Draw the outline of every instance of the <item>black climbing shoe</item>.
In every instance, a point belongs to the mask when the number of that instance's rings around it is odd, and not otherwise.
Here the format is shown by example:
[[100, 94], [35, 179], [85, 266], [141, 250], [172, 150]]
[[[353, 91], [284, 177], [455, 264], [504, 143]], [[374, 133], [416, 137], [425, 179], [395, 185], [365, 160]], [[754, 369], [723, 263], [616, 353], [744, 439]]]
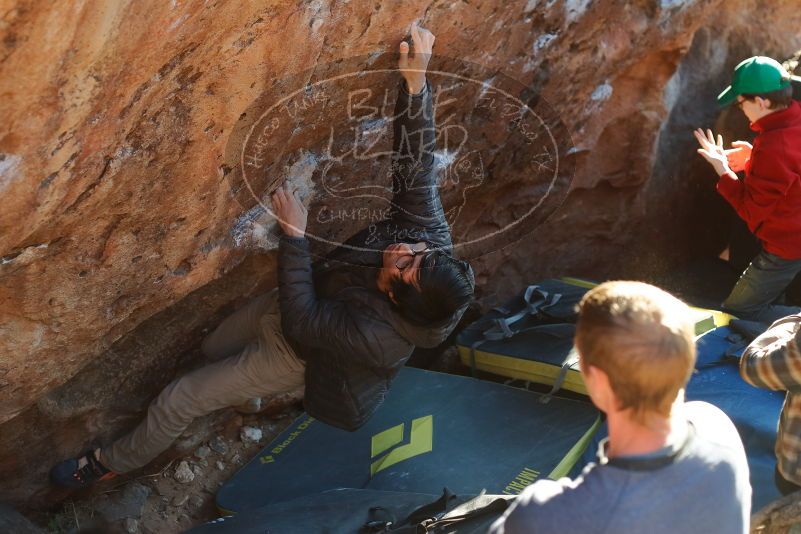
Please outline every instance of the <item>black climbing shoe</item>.
[[[78, 458], [65, 460], [54, 466], [50, 472], [50, 478], [51, 482], [59, 486], [67, 488], [82, 488], [87, 487], [98, 481], [112, 478], [117, 475], [102, 465], [95, 455], [95, 450], [90, 450], [82, 456]], [[86, 460], [84, 467], [78, 467], [82, 459]]]

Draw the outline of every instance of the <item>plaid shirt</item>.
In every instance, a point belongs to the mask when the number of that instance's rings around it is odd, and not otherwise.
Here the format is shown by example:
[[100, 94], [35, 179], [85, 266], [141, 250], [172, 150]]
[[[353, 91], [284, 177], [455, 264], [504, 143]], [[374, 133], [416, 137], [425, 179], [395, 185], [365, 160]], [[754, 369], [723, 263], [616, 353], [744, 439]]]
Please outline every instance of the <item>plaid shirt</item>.
[[792, 315], [774, 322], [766, 332], [759, 336], [748, 346], [740, 361], [740, 371], [743, 378], [752, 385], [767, 389], [788, 391], [780, 417], [777, 440], [775, 448], [778, 469], [784, 478], [801, 486], [801, 353], [798, 346], [801, 341], [801, 315]]

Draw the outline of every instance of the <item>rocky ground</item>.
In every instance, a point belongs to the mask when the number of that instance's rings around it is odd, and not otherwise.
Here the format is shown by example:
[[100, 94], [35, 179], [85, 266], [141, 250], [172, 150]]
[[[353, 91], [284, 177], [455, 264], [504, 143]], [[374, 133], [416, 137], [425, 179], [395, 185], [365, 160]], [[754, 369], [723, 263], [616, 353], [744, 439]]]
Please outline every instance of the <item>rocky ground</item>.
[[31, 518], [46, 531], [53, 533], [95, 533], [161, 534], [182, 532], [219, 516], [214, 497], [218, 488], [261, 449], [289, 425], [301, 412], [299, 405], [294, 403], [288, 405], [284, 404], [278, 414], [274, 409], [255, 415], [243, 415], [229, 410], [196, 422], [185, 433], [173, 449], [163, 455], [144, 470], [110, 480], [89, 492], [77, 494], [66, 500], [59, 509], [41, 513]]
[[[172, 448], [143, 470], [110, 480], [87, 492], [70, 495], [57, 510], [39, 512], [28, 516], [46, 532], [62, 534], [170, 534], [182, 532], [220, 516], [215, 504], [215, 495], [219, 487], [289, 425], [302, 411], [299, 392], [269, 401], [258, 415], [245, 415], [229, 409], [195, 421]], [[467, 375], [467, 369], [461, 365], [455, 346], [444, 351], [433, 349], [416, 353], [410, 363], [435, 371]]]
[[[215, 494], [222, 484], [284, 430], [302, 412], [299, 393], [270, 401], [259, 414], [248, 415], [229, 409], [195, 421], [172, 448], [143, 470], [113, 479], [85, 492], [73, 494], [57, 509], [27, 514], [33, 525], [10, 509], [0, 509], [0, 532], [7, 530], [16, 534], [170, 534], [182, 532], [219, 517], [220, 513], [215, 504]], [[801, 534], [801, 499], [796, 495], [789, 495], [753, 513], [751, 532], [762, 534]], [[470, 372], [461, 364], [454, 346], [442, 352], [417, 351], [411, 363], [435, 371], [466, 375]], [[16, 517], [21, 523], [3, 523]], [[499, 380], [496, 376], [484, 378]]]

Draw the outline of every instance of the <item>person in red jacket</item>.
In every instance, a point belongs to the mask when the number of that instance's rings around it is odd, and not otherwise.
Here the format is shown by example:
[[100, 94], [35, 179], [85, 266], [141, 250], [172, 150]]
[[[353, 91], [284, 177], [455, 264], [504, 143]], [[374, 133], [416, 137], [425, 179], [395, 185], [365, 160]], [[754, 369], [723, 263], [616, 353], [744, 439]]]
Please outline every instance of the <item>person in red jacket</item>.
[[[792, 99], [791, 80], [799, 78], [789, 75], [779, 62], [767, 57], [757, 56], [743, 61], [736, 66], [731, 83], [717, 98], [719, 105], [726, 106], [735, 102], [749, 120], [751, 129], [758, 133], [752, 144], [736, 140], [729, 151], [724, 149], [722, 137], [714, 135], [711, 130], [697, 129], [694, 133], [701, 147], [698, 151], [714, 168], [719, 177], [716, 189], [732, 206], [762, 243], [762, 250], [746, 269], [722, 306], [724, 310], [741, 318], [770, 323], [782, 317], [800, 312], [799, 308], [777, 305], [776, 301], [801, 269], [801, 105]], [[740, 178], [734, 173], [742, 171], [746, 177]]]

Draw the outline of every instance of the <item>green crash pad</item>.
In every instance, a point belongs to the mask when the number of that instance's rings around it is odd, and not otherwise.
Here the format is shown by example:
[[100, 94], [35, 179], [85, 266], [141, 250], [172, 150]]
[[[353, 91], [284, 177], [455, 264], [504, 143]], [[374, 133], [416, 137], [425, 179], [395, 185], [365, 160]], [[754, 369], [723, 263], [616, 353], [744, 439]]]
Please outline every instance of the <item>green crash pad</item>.
[[437, 495], [445, 487], [460, 495], [487, 493], [514, 495], [539, 478], [565, 476], [576, 462], [599, 425], [599, 413], [591, 404], [580, 401], [551, 397], [486, 381], [404, 367], [396, 378], [384, 402], [367, 424], [353, 433], [338, 429], [303, 415], [229, 480], [218, 492], [217, 503], [222, 512], [240, 512], [337, 488], [368, 489]]
[[[575, 307], [586, 292], [597, 284], [585, 280], [566, 278], [545, 280], [534, 284], [501, 306], [495, 308], [460, 333], [456, 341], [461, 361], [472, 369], [510, 378], [528, 381], [584, 394], [586, 390], [580, 375], [577, 358], [572, 350], [576, 315]], [[697, 336], [727, 324], [732, 317], [720, 311], [691, 307]]]

